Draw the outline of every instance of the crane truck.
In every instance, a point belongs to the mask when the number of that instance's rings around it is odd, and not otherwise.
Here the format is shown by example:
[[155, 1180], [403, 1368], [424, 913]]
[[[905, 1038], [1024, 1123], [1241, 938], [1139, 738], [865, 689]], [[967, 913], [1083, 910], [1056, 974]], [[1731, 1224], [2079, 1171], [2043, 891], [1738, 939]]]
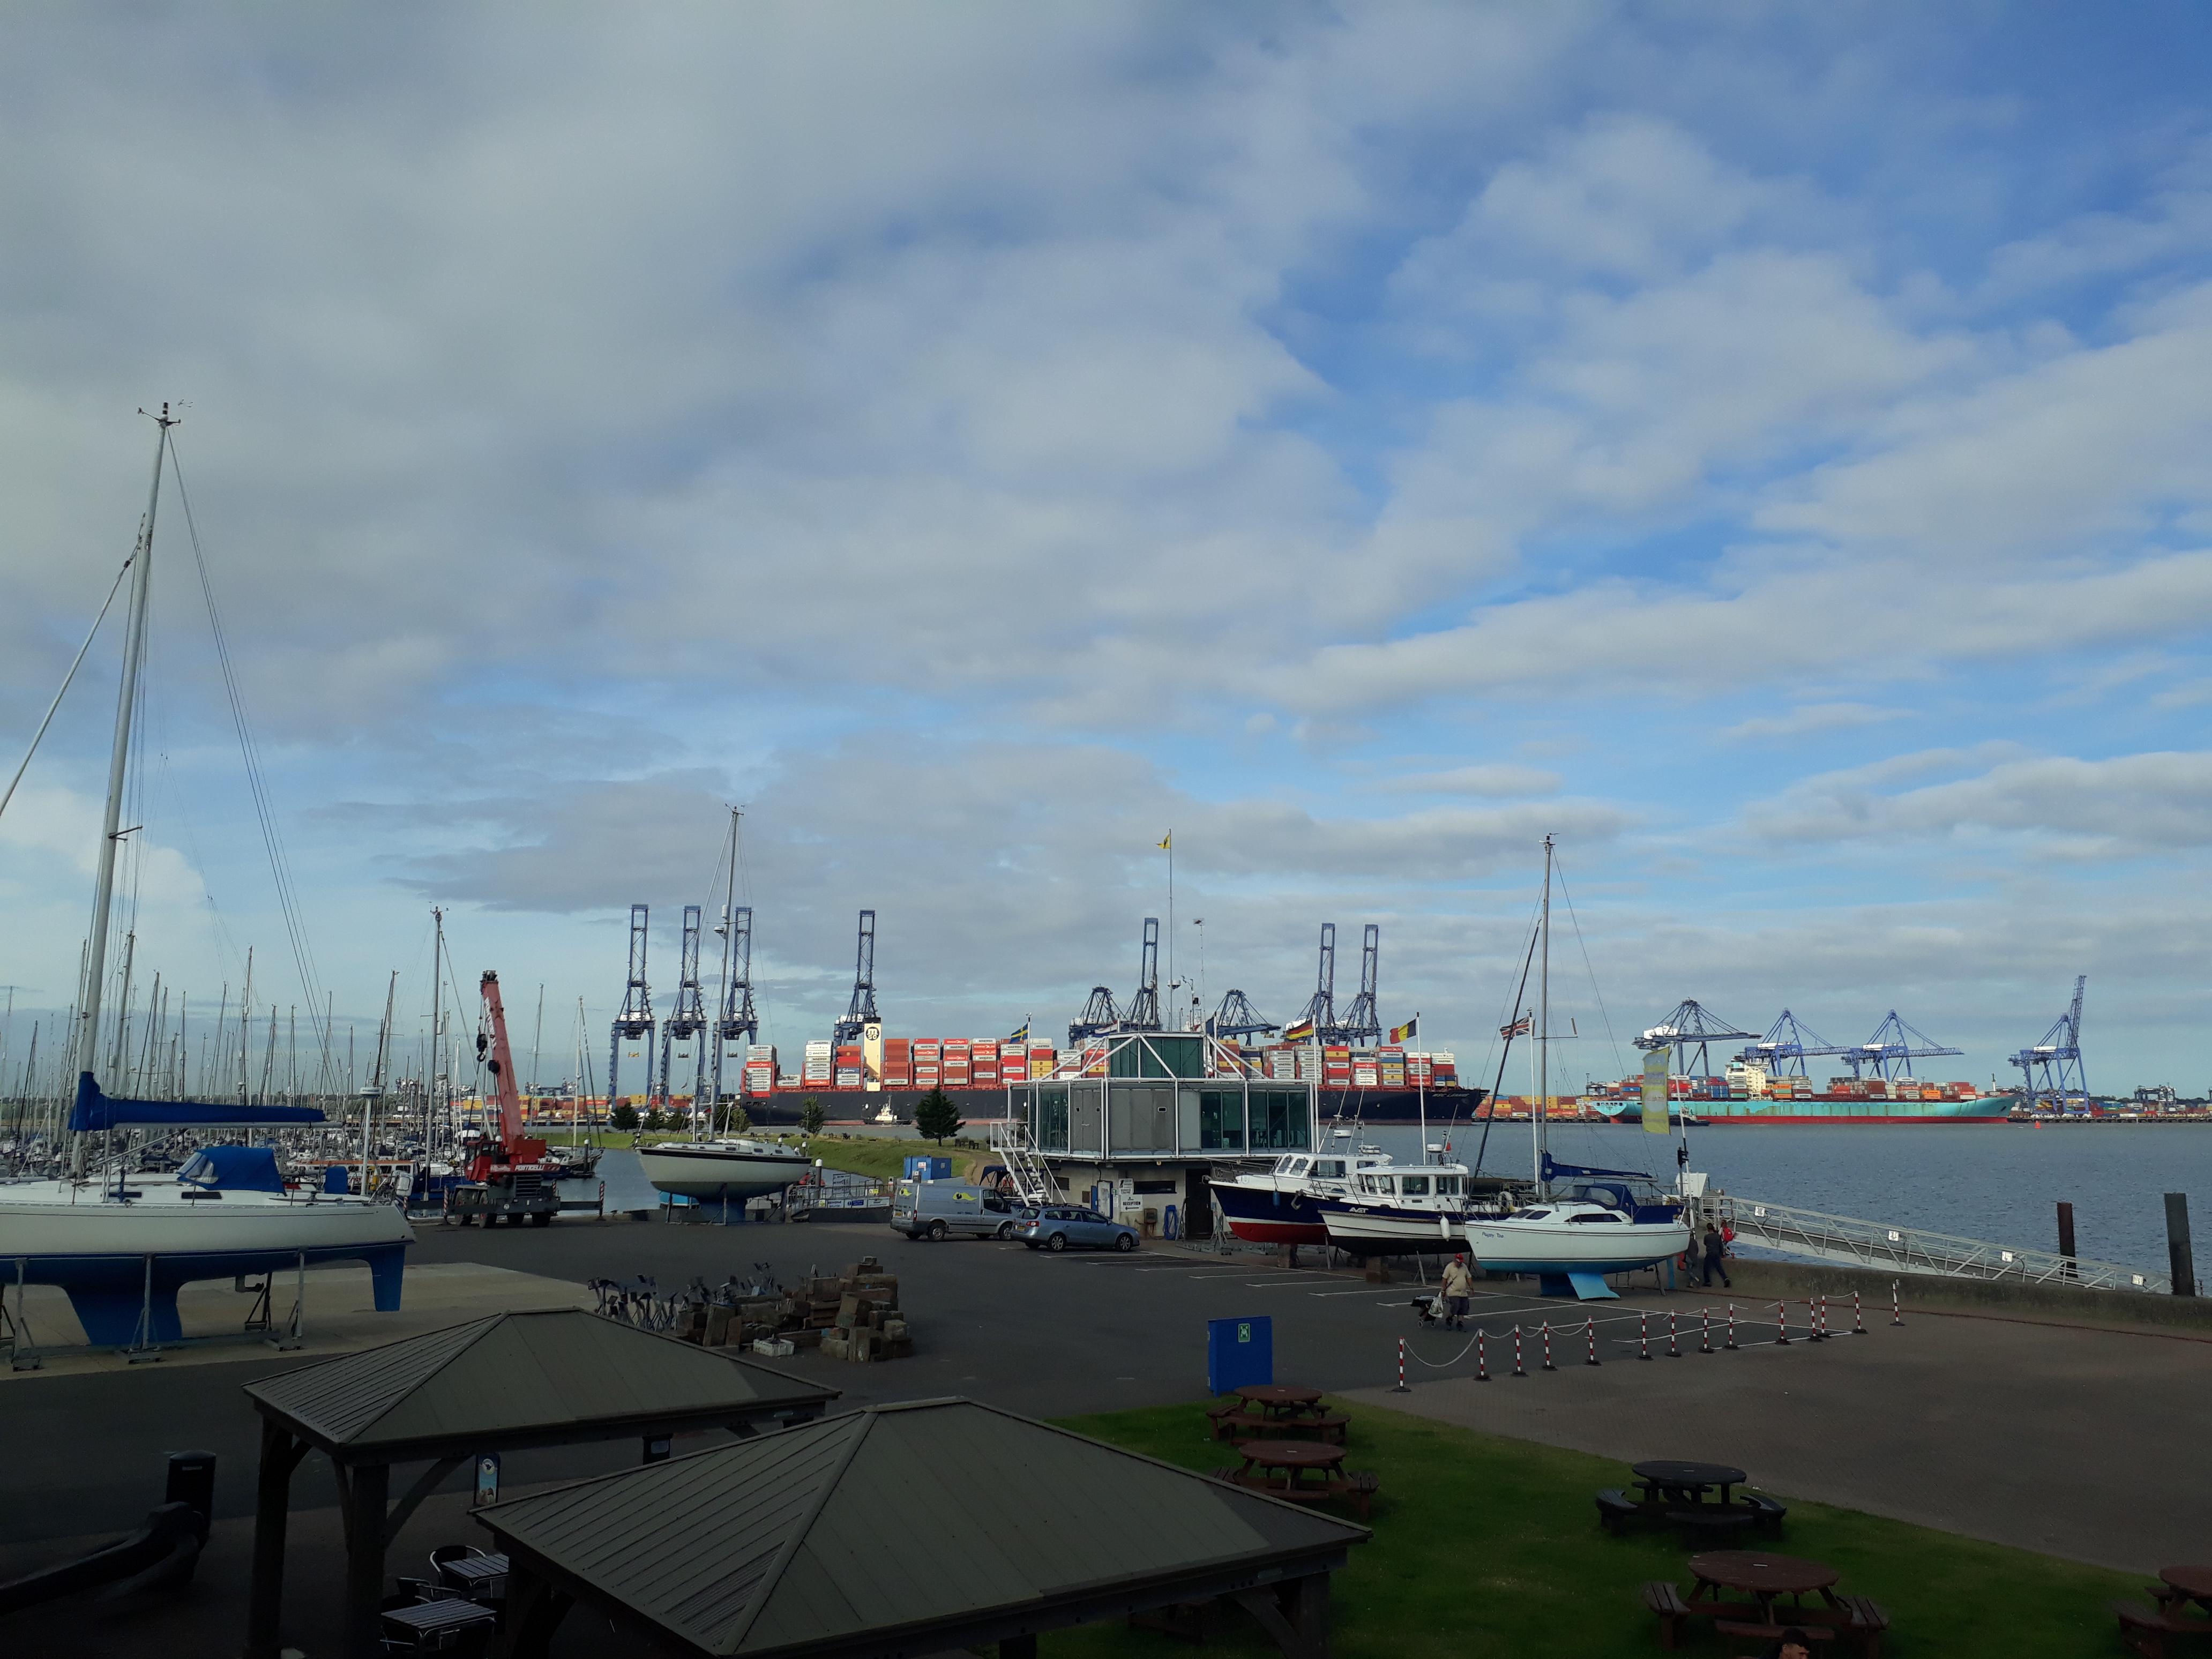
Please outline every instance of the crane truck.
[[520, 1103], [496, 972], [486, 969], [481, 980], [483, 1019], [477, 1038], [478, 1059], [486, 1064], [493, 1085], [487, 1094], [483, 1134], [465, 1162], [465, 1179], [448, 1190], [446, 1218], [466, 1226], [480, 1215], [488, 1228], [505, 1220], [510, 1224], [549, 1225], [560, 1207], [557, 1183], [562, 1170], [548, 1158], [545, 1141], [524, 1135]]

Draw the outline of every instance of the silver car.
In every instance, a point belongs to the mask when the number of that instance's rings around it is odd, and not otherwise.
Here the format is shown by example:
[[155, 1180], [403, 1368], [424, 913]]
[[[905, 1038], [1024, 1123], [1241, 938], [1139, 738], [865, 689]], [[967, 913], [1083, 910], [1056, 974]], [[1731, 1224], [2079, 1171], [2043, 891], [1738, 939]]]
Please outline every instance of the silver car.
[[1115, 1249], [1124, 1253], [1135, 1249], [1139, 1240], [1137, 1230], [1086, 1208], [1064, 1206], [1047, 1206], [1014, 1235], [1032, 1249], [1041, 1248], [1059, 1253], [1073, 1245]]

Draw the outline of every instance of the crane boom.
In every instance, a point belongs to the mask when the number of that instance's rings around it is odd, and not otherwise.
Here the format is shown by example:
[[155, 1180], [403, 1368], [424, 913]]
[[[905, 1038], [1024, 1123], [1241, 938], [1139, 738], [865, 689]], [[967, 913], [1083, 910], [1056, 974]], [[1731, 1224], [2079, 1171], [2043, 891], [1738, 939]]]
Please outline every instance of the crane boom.
[[486, 1032], [478, 1038], [495, 1085], [486, 1109], [487, 1152], [495, 1147], [495, 1163], [507, 1165], [534, 1164], [544, 1157], [544, 1142], [523, 1139], [520, 1103], [496, 971], [485, 970], [480, 981]]

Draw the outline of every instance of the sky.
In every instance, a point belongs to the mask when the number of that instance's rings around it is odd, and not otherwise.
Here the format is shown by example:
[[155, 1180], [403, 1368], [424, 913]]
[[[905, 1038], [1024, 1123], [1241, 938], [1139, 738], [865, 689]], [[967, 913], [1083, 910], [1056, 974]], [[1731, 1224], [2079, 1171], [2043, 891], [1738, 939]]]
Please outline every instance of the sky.
[[[2082, 1038], [2094, 1088], [2209, 1087], [2206, 850], [2212, 839], [2212, 15], [2199, 7], [1424, 6], [82, 7], [13, 11], [0, 33], [0, 727], [11, 773], [137, 535], [162, 399], [182, 414], [157, 528], [149, 664], [127, 869], [137, 975], [234, 1009], [251, 946], [257, 1008], [325, 1002], [366, 1042], [392, 992], [404, 1046], [428, 1014], [434, 904], [465, 992], [495, 967], [552, 1079], [584, 1037], [603, 1068], [632, 902], [650, 903], [654, 1002], [672, 999], [681, 907], [720, 905], [735, 805], [763, 1034], [791, 1061], [845, 1006], [859, 908], [878, 912], [877, 997], [894, 1035], [1063, 1029], [1094, 983], [1133, 990], [1143, 919], [1172, 915], [1173, 971], [1210, 1006], [1233, 987], [1283, 1020], [1311, 994], [1319, 925], [1339, 927], [1338, 1003], [1356, 991], [1360, 929], [1380, 927], [1381, 1012], [1481, 1073], [1511, 1003], [1548, 834], [1564, 872], [1552, 978], [1568, 1081], [1633, 1071], [1630, 1038], [1687, 997], [1753, 1030], [1787, 1009], [1833, 1042], [1863, 1040], [1891, 1009], [1959, 1055], [1923, 1069], [1987, 1083], [2089, 982]], [[15, 999], [6, 1066], [70, 995], [86, 925], [120, 647], [111, 619], [0, 824], [0, 979]], [[290, 945], [207, 617], [197, 532], [305, 940]]]

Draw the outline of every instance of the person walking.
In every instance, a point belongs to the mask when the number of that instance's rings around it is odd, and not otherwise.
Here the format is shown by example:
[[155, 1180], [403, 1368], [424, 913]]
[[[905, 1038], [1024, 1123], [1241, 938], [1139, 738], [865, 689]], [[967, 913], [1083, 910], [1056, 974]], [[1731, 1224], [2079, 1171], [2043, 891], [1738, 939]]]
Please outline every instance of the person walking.
[[1446, 1324], [1449, 1328], [1464, 1329], [1473, 1290], [1473, 1279], [1464, 1252], [1456, 1255], [1443, 1269], [1441, 1284], [1447, 1315]]
[[1726, 1244], [1714, 1223], [1709, 1220], [1700, 1238], [1702, 1258], [1702, 1285], [1709, 1288], [1717, 1272], [1726, 1287], [1733, 1288], [1724, 1264]]

